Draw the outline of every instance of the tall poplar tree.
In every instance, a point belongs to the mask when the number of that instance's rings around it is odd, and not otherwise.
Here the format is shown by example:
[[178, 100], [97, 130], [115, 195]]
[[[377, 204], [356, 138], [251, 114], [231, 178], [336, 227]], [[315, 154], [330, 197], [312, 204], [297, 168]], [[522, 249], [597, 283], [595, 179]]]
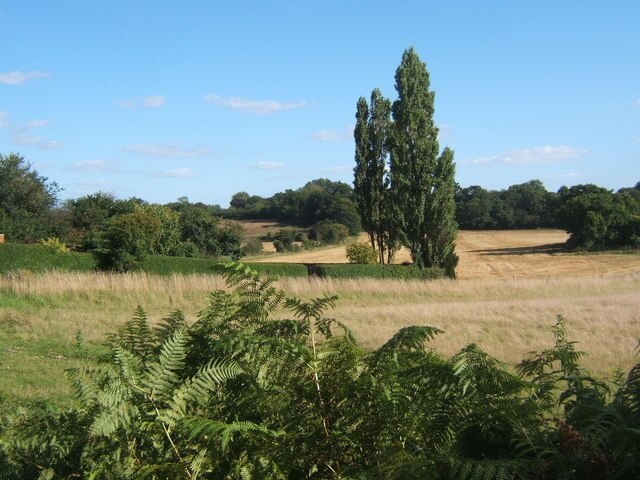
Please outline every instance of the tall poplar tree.
[[354, 135], [356, 145], [355, 152], [356, 166], [354, 170], [354, 192], [365, 230], [368, 232], [371, 244], [377, 250], [379, 262], [383, 264], [391, 261], [397, 245], [394, 224], [391, 220], [391, 213], [389, 197], [389, 179], [387, 174], [388, 146], [387, 138], [390, 131], [391, 122], [390, 118], [391, 108], [391, 103], [388, 99], [384, 98], [378, 89], [374, 89], [371, 95], [370, 106], [364, 97], [360, 97], [357, 105], [356, 120]]
[[396, 71], [395, 78], [398, 98], [392, 105], [393, 129], [390, 145], [390, 166], [391, 198], [401, 240], [410, 251], [414, 263], [421, 267], [443, 267], [453, 276], [457, 258], [454, 252], [457, 227], [455, 220], [453, 151], [447, 148], [439, 156], [438, 130], [433, 119], [435, 93], [430, 90], [429, 72], [412, 47], [403, 53], [401, 64]]

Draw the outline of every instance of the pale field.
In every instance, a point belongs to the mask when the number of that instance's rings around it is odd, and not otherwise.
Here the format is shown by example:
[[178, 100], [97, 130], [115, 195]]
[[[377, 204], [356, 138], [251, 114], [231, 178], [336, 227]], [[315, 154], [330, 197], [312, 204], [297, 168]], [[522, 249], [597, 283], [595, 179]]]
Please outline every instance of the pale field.
[[[600, 277], [440, 280], [431, 282], [378, 280], [283, 279], [278, 283], [288, 294], [304, 298], [335, 294], [339, 297], [336, 308], [327, 314], [347, 324], [367, 349], [380, 346], [401, 328], [410, 325], [432, 325], [445, 331], [432, 344], [440, 352], [449, 356], [470, 342], [514, 366], [528, 351], [552, 347], [553, 341], [550, 330], [558, 314], [565, 315], [571, 339], [578, 342], [577, 348], [589, 353], [582, 364], [598, 373], [609, 373], [614, 369], [627, 369], [639, 361], [634, 351], [640, 337], [640, 272]], [[102, 343], [105, 335], [124, 323], [139, 303], [154, 323], [174, 309], [182, 309], [192, 322], [206, 304], [208, 292], [225, 287], [220, 277], [200, 275], [160, 277], [137, 274], [116, 275], [80, 273], [50, 273], [38, 275], [17, 275], [0, 277], [0, 291], [8, 301], [0, 311], [0, 326], [11, 334], [8, 338], [26, 345], [55, 339], [73, 346], [75, 333], [80, 330], [87, 342]], [[27, 368], [20, 364], [36, 357], [15, 357], [13, 369]]]
[[[618, 275], [623, 273], [640, 272], [640, 255], [632, 254], [607, 253], [583, 255], [560, 253], [557, 248], [568, 239], [566, 232], [559, 230], [521, 230], [517, 231], [460, 231], [457, 241], [456, 251], [460, 258], [457, 273], [459, 279], [544, 278]], [[341, 245], [294, 253], [261, 256], [251, 260], [258, 262], [314, 263], [346, 263], [345, 245]], [[410, 254], [404, 248], [396, 256], [396, 263], [410, 261]], [[366, 234], [359, 239], [366, 242]]]

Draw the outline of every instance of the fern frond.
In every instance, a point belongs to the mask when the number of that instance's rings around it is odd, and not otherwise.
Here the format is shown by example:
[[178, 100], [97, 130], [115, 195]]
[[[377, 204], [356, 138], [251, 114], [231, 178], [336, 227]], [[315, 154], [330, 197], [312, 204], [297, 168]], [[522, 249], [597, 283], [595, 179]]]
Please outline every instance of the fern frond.
[[233, 440], [235, 435], [246, 436], [253, 436], [260, 434], [265, 437], [274, 438], [283, 435], [283, 431], [274, 431], [264, 426], [247, 421], [240, 421], [228, 423], [201, 417], [192, 416], [185, 419], [182, 423], [183, 428], [191, 440], [199, 440], [206, 443], [219, 442], [223, 452], [226, 451], [229, 445]]
[[168, 398], [172, 393], [174, 388], [180, 381], [179, 373], [183, 367], [185, 358], [187, 354], [187, 348], [189, 337], [185, 329], [179, 329], [164, 341], [161, 348], [158, 361], [149, 364], [142, 380], [142, 384], [147, 391], [150, 398], [162, 400]]
[[181, 310], [176, 309], [166, 316], [162, 318], [158, 325], [153, 329], [156, 337], [156, 343], [161, 344], [175, 332], [185, 327], [186, 325], [186, 320], [184, 314]]

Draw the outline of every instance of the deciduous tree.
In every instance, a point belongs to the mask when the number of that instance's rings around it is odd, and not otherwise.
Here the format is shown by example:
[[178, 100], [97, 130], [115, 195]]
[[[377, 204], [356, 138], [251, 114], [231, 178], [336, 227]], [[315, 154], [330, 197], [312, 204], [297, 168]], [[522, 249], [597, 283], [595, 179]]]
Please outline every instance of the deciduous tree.
[[455, 263], [454, 242], [457, 231], [455, 217], [453, 151], [447, 148], [439, 155], [438, 130], [433, 119], [435, 93], [430, 90], [429, 72], [412, 47], [405, 51], [395, 76], [398, 99], [393, 103], [392, 110], [394, 126], [390, 144], [390, 164], [391, 196], [394, 208], [394, 214], [402, 242], [410, 251], [414, 263], [421, 267], [445, 267]]

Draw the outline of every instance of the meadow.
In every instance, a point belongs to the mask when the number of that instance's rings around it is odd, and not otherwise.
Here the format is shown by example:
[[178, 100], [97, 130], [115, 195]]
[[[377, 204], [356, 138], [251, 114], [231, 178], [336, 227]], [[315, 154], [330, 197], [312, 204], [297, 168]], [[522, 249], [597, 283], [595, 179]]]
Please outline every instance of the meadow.
[[[355, 279], [282, 278], [278, 285], [288, 293], [305, 299], [334, 293], [340, 298], [330, 315], [346, 323], [366, 347], [378, 347], [401, 328], [408, 325], [430, 325], [445, 330], [432, 345], [447, 356], [469, 343], [475, 343], [492, 355], [514, 365], [529, 351], [549, 348], [553, 343], [550, 329], [559, 313], [566, 318], [570, 338], [578, 342], [578, 348], [589, 353], [581, 364], [601, 375], [609, 374], [616, 369], [628, 369], [637, 362], [636, 349], [640, 335], [640, 255], [630, 253], [581, 255], [562, 254], [557, 251], [558, 231], [532, 231], [528, 232], [462, 232], [457, 246], [461, 259], [458, 280], [412, 281]], [[36, 273], [21, 271], [0, 276], [0, 364], [3, 380], [0, 384], [0, 398], [13, 402], [29, 401], [44, 397], [59, 403], [70, 401], [70, 390], [63, 376], [63, 369], [93, 362], [101, 350], [105, 336], [129, 319], [137, 305], [141, 305], [154, 323], [174, 310], [181, 309], [192, 322], [206, 305], [209, 292], [225, 288], [220, 277], [202, 274], [159, 276], [141, 273], [115, 274], [84, 272], [54, 272]], [[300, 261], [298, 254], [262, 257]], [[344, 246], [324, 250], [336, 256]]]

